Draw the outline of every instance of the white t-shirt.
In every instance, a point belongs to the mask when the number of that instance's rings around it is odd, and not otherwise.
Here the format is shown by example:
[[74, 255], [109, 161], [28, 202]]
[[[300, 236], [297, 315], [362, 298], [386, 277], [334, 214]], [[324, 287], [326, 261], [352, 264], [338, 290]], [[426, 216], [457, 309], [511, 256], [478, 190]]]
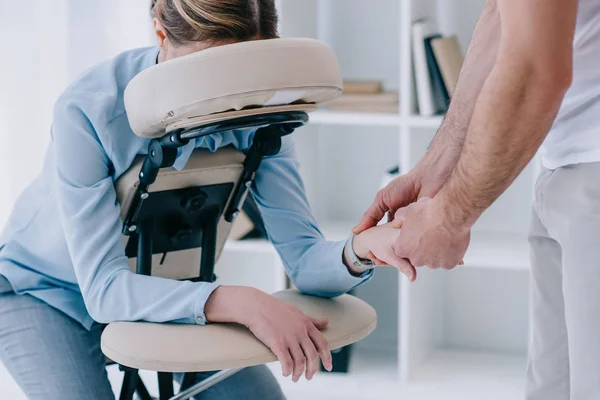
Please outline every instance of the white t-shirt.
[[600, 162], [600, 0], [580, 0], [576, 32], [574, 42], [574, 59], [573, 82], [566, 95], [554, 124], [540, 151], [544, 168], [555, 169], [566, 165], [593, 162]]

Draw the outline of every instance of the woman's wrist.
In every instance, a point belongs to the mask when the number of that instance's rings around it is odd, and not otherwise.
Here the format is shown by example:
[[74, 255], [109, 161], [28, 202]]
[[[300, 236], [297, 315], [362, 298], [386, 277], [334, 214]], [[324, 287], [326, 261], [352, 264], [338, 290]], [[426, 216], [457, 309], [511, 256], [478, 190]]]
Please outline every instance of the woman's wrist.
[[226, 323], [238, 323], [246, 326], [250, 323], [251, 317], [254, 313], [255, 305], [258, 300], [264, 293], [257, 289], [249, 287], [237, 286], [221, 286], [215, 289], [207, 301], [205, 307], [205, 314], [206, 318], [209, 322]]
[[364, 240], [358, 238], [363, 234], [359, 234], [354, 236], [352, 246], [351, 246], [349, 240], [346, 244], [344, 248], [344, 262], [352, 275], [359, 276], [364, 273], [364, 269], [360, 269], [353, 264], [350, 252], [354, 251], [354, 253], [358, 258], [366, 260], [369, 254], [369, 249], [363, 244]]
[[368, 258], [370, 251], [366, 243], [365, 242], [365, 235], [361, 234], [355, 235], [353, 239], [352, 246], [352, 248], [357, 257], [361, 259], [368, 259]]

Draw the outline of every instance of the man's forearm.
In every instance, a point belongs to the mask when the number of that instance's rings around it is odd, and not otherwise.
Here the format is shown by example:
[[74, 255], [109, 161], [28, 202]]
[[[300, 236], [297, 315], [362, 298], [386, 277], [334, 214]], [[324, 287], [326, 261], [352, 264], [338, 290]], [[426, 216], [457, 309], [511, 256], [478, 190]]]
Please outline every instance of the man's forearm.
[[453, 224], [468, 227], [472, 226], [484, 210], [488, 208], [513, 181], [533, 157], [549, 131], [560, 106], [564, 93], [565, 87], [538, 76], [521, 61], [517, 60], [496, 67], [490, 76], [479, 97], [461, 156], [449, 180], [439, 193], [436, 199], [444, 208]]
[[519, 1], [499, 0], [499, 11], [502, 22], [502, 38], [496, 62], [477, 100], [463, 149], [460, 158], [447, 183], [441, 190], [435, 200], [445, 212], [450, 223], [465, 228], [470, 228], [484, 211], [503, 193], [533, 157], [551, 128], [566, 92], [571, 83], [572, 65], [572, 47], [577, 11], [577, 0], [552, 0], [541, 8], [536, 0]]
[[500, 21], [495, 1], [488, 1], [485, 9], [474, 31], [473, 35], [448, 112], [441, 126], [428, 151], [420, 163], [426, 170], [433, 171], [447, 178], [454, 168], [459, 158], [472, 116], [476, 101], [486, 80], [494, 65], [498, 51], [500, 36]]

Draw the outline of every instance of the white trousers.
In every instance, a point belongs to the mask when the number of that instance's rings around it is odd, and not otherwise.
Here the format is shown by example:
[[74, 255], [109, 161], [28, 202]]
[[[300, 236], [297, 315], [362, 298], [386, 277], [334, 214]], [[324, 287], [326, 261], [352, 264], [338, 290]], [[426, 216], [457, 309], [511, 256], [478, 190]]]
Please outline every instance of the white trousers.
[[532, 259], [532, 285], [531, 296], [533, 337], [530, 349], [527, 377], [527, 400], [600, 400], [600, 163], [587, 163], [560, 168], [556, 170], [544, 170], [537, 181], [531, 228], [529, 237]]

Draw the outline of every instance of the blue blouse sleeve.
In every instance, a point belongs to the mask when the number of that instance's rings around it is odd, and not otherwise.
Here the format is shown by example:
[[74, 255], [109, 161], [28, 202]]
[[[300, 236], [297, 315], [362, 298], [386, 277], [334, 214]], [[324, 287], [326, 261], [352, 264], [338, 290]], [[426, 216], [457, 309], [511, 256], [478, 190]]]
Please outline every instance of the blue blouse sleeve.
[[55, 174], [60, 217], [65, 233], [69, 252], [87, 309], [93, 319], [102, 323], [143, 320], [153, 322], [205, 323], [204, 304], [217, 285], [210, 283], [194, 283], [187, 281], [178, 281], [138, 275], [130, 272], [121, 231], [120, 211], [110, 172], [110, 160], [90, 120], [73, 100], [63, 99], [58, 102], [55, 109], [52, 136], [55, 146], [56, 173]]
[[281, 256], [288, 275], [298, 289], [305, 293], [325, 297], [334, 297], [345, 293], [369, 280], [374, 273], [371, 269], [358, 278], [351, 274], [343, 261], [343, 251], [345, 242], [330, 242], [325, 240], [317, 225], [309, 205], [299, 171], [292, 136], [283, 138], [283, 148], [277, 156], [265, 158], [258, 171], [251, 193], [261, 212], [269, 238]]

